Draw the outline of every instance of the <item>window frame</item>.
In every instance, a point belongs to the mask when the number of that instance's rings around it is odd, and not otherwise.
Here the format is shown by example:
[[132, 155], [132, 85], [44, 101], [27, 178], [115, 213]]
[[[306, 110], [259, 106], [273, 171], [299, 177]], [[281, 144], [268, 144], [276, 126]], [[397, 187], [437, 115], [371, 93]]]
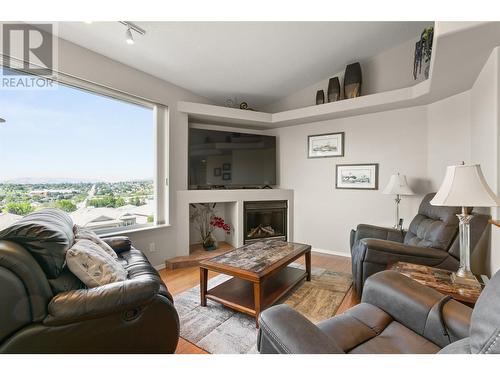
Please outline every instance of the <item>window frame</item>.
[[[154, 214], [154, 222], [151, 224], [139, 224], [101, 230], [96, 230], [96, 233], [104, 237], [113, 235], [130, 233], [154, 229], [160, 227], [170, 226], [169, 219], [169, 162], [168, 158], [169, 152], [169, 108], [162, 104], [106, 86], [70, 75], [58, 72], [56, 76], [47, 78], [59, 84], [93, 94], [149, 108], [153, 111], [153, 143], [152, 152], [154, 153], [153, 172], [153, 187], [155, 211]], [[25, 72], [21, 69], [16, 69], [6, 68], [20, 72], [23, 74], [34, 74]], [[4, 64], [0, 61], [0, 68], [5, 69]]]

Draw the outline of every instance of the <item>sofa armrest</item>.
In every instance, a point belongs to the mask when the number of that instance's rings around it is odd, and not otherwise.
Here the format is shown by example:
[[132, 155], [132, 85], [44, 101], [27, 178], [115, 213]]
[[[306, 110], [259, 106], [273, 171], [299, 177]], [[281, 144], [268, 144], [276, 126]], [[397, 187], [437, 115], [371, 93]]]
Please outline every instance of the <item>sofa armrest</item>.
[[445, 303], [442, 310], [443, 318], [450, 340], [445, 336], [440, 320], [439, 302], [444, 298], [442, 294], [433, 289], [423, 285], [412, 279], [395, 271], [384, 271], [373, 275], [366, 280], [361, 301], [378, 307], [393, 317], [395, 320], [442, 347], [453, 341], [467, 337], [469, 329], [472, 309], [458, 302], [451, 300]]
[[143, 276], [121, 282], [117, 282], [89, 289], [81, 289], [61, 293], [54, 296], [48, 306], [49, 315], [45, 318], [44, 323], [50, 325], [58, 325], [78, 321], [97, 318], [103, 316], [119, 312], [135, 309], [150, 303], [157, 295], [161, 284], [152, 277]]
[[405, 234], [405, 232], [401, 230], [396, 229], [377, 226], [366, 224], [359, 224], [356, 229], [353, 240], [353, 244], [355, 244], [359, 241], [365, 238], [371, 238], [399, 242], [403, 242]]
[[344, 353], [338, 345], [309, 320], [285, 304], [281, 304], [267, 309], [262, 312], [259, 319], [258, 349], [261, 354], [342, 354]]
[[131, 250], [131, 242], [129, 238], [125, 236], [115, 236], [113, 237], [103, 238], [103, 241], [109, 245], [118, 255], [122, 252]]
[[393, 260], [404, 261], [434, 265], [439, 263], [449, 256], [447, 252], [439, 249], [413, 246], [397, 242], [370, 238], [361, 240], [358, 246], [365, 247], [366, 253], [364, 257], [364, 260], [369, 262], [387, 264]]

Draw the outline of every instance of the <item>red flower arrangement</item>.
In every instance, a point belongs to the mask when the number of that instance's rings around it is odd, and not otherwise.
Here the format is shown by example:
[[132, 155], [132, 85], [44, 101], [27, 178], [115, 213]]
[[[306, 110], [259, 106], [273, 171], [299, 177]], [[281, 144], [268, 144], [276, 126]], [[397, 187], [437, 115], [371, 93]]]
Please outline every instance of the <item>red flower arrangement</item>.
[[213, 216], [210, 221], [210, 226], [211, 226], [215, 228], [219, 228], [225, 231], [227, 235], [229, 235], [231, 231], [231, 228], [229, 224], [225, 223], [224, 219], [219, 217]]

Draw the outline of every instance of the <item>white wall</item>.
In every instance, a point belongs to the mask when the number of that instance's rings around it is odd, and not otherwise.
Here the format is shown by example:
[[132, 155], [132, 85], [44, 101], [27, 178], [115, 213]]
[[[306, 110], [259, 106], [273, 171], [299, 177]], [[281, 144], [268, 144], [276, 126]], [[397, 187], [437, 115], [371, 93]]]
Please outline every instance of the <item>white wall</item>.
[[[164, 187], [163, 191], [169, 195], [169, 205], [170, 227], [163, 227], [129, 234], [135, 246], [144, 251], [154, 266], [162, 266], [165, 260], [180, 253], [176, 247], [177, 242], [176, 203], [176, 192], [187, 188], [187, 146], [188, 124], [187, 115], [177, 111], [177, 101], [191, 101], [205, 103], [210, 103], [207, 99], [194, 94], [184, 89], [122, 64], [64, 40], [59, 40], [59, 70], [64, 73], [137, 96], [165, 105], [169, 108], [169, 133], [165, 137], [170, 140], [168, 147], [168, 155], [159, 160], [160, 164], [169, 161], [169, 165], [162, 169], [169, 170], [169, 188], [165, 186], [163, 175], [158, 182]], [[150, 243], [155, 243], [156, 252], [149, 252]]]
[[[420, 75], [416, 81], [413, 77], [413, 64], [415, 43], [419, 38], [415, 38], [401, 44], [383, 52], [376, 56], [367, 60], [361, 61], [362, 73], [363, 80], [362, 87], [362, 95], [367, 95], [375, 93], [397, 89], [410, 86], [424, 79], [424, 74]], [[344, 71], [340, 72], [334, 72], [328, 77], [314, 84], [300, 90], [276, 102], [270, 104], [261, 108], [262, 111], [272, 113], [314, 105], [317, 91], [323, 89], [326, 97], [329, 78], [338, 76], [341, 83], [341, 91], [343, 88], [343, 81]]]
[[446, 166], [456, 164], [462, 161], [469, 163], [471, 160], [471, 145], [470, 138], [471, 134], [470, 123], [471, 119], [470, 108], [471, 95], [468, 91], [434, 103], [428, 106], [428, 169], [427, 174], [430, 182], [429, 191], [437, 191], [439, 188], [444, 177]]
[[[500, 164], [499, 157], [499, 92], [499, 61], [500, 51], [498, 46], [490, 56], [478, 77], [471, 91], [471, 156], [472, 162], [481, 164], [482, 170], [486, 180], [497, 196], [500, 192], [499, 173]], [[500, 231], [496, 228], [491, 228], [491, 250], [486, 259], [489, 272], [493, 273], [500, 268]], [[498, 218], [497, 209], [492, 209], [492, 216]]]
[[[399, 172], [408, 176], [410, 185], [414, 186], [419, 196], [404, 199], [401, 205], [401, 213], [407, 227], [421, 200], [422, 186], [426, 183], [420, 179], [427, 174], [427, 115], [425, 107], [413, 108], [335, 120], [314, 123], [275, 130], [279, 138], [280, 160], [279, 170], [280, 187], [294, 190], [295, 208], [294, 241], [311, 244], [313, 248], [349, 254], [349, 231], [360, 223], [392, 226], [394, 222], [394, 197], [382, 194], [382, 190], [389, 180], [391, 174]], [[337, 163], [341, 164], [356, 163], [380, 163], [378, 191], [343, 190], [335, 189], [335, 167]], [[307, 158], [307, 135], [345, 131], [345, 157], [311, 159]]]

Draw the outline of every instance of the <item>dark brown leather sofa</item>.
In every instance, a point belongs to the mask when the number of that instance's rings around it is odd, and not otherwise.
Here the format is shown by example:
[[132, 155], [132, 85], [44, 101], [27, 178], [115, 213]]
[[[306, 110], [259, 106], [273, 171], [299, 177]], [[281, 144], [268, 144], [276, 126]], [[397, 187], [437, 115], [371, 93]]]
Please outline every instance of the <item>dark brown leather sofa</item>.
[[[430, 201], [436, 193], [426, 194], [422, 201], [417, 214], [410, 224], [408, 232], [365, 224], [358, 225], [356, 230], [351, 231], [351, 244], [352, 272], [356, 291], [361, 295], [364, 283], [368, 277], [387, 268], [389, 264], [400, 261], [431, 266], [456, 271], [459, 266], [459, 256], [458, 219], [456, 215], [462, 211], [460, 207], [444, 207], [431, 205]], [[479, 248], [480, 241], [488, 226], [489, 215], [475, 214], [471, 222], [470, 237], [471, 253]]]
[[65, 267], [65, 253], [74, 242], [73, 225], [70, 217], [62, 211], [46, 209], [27, 216], [0, 233], [0, 353], [174, 353], [179, 335], [179, 321], [172, 297], [156, 271], [150, 264], [142, 252], [134, 248], [126, 237], [114, 237], [106, 240], [119, 256], [119, 260], [128, 271], [128, 280], [88, 289]]
[[474, 310], [454, 300], [450, 300], [438, 292], [394, 271], [382, 271], [368, 278], [363, 293], [361, 303], [341, 314], [316, 325], [288, 306], [280, 305], [272, 307], [262, 312], [259, 319], [258, 350], [263, 354], [428, 354], [440, 353], [445, 354], [500, 353], [500, 271], [495, 275], [486, 286], [475, 306]]

